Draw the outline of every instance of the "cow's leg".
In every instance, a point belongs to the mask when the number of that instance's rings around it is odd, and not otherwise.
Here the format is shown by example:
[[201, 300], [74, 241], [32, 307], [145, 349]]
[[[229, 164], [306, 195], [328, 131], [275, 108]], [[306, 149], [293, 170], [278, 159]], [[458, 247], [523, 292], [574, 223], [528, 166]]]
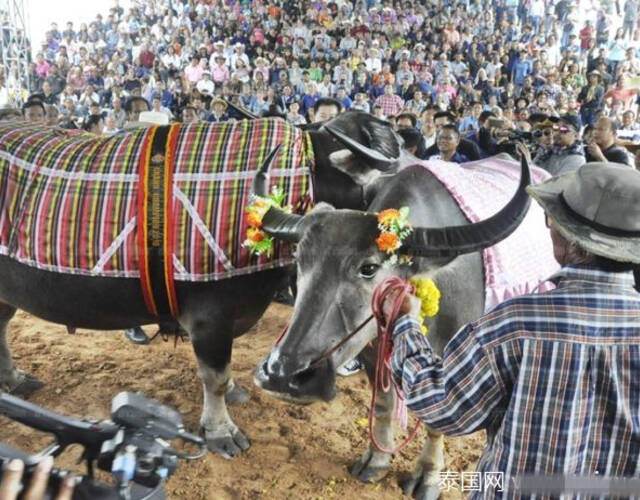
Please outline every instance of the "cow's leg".
[[415, 469], [412, 475], [401, 482], [401, 486], [405, 494], [410, 495], [419, 500], [434, 500], [438, 499], [440, 492], [439, 486], [440, 480], [440, 474], [444, 469], [444, 438], [442, 434], [431, 430], [427, 427], [427, 437], [426, 442]]
[[[392, 424], [392, 415], [395, 402], [395, 392], [391, 390], [387, 393], [378, 392], [375, 407], [375, 418], [373, 430], [377, 442], [385, 449], [392, 449], [394, 445], [394, 432]], [[389, 468], [391, 455], [378, 451], [371, 442], [368, 448], [360, 459], [352, 467], [351, 474], [364, 482], [374, 482], [383, 479]], [[373, 387], [375, 372], [375, 349], [367, 346], [361, 355], [370, 383]]]
[[33, 376], [28, 375], [16, 369], [13, 363], [7, 340], [7, 325], [16, 312], [15, 308], [7, 304], [0, 302], [0, 389], [15, 395], [24, 396], [31, 394], [42, 387], [43, 383]]
[[206, 440], [209, 450], [219, 454], [226, 458], [231, 458], [249, 448], [250, 444], [248, 440], [235, 424], [228, 413], [225, 398], [230, 382], [230, 372], [229, 367], [231, 356], [233, 337], [231, 325], [223, 320], [212, 318], [208, 318], [185, 325], [190, 334], [195, 353], [197, 358], [204, 391], [204, 403], [200, 424]]

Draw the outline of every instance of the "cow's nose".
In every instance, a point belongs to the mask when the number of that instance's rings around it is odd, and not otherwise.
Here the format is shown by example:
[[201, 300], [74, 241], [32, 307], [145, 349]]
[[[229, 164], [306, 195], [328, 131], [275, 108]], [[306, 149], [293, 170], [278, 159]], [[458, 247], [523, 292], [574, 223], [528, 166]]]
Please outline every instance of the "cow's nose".
[[293, 364], [295, 361], [291, 356], [275, 351], [269, 357], [266, 370], [269, 377], [276, 379], [286, 378], [299, 369], [294, 368]]

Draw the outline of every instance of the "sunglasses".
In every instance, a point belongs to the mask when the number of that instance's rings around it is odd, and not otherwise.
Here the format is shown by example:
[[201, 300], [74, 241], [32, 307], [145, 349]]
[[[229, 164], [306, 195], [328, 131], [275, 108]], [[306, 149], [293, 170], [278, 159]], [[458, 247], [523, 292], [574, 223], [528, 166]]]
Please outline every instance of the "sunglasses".
[[542, 131], [542, 135], [546, 137], [548, 137], [552, 135], [553, 134], [553, 130], [551, 129], [545, 129]]
[[557, 131], [557, 132], [564, 135], [567, 134], [571, 133], [572, 131], [570, 128], [566, 127], [561, 127], [555, 130]]

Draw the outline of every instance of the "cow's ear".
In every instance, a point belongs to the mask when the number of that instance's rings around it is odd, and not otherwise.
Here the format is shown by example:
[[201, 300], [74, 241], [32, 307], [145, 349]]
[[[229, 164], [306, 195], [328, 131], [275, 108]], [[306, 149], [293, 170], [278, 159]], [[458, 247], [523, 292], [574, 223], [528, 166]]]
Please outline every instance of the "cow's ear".
[[374, 168], [383, 171], [391, 170], [396, 165], [400, 159], [403, 141], [399, 135], [395, 133], [389, 124], [362, 112], [350, 111], [340, 115], [325, 124], [325, 129], [330, 135], [364, 162]]
[[376, 180], [381, 175], [381, 171], [371, 167], [360, 159], [348, 149], [341, 149], [330, 154], [329, 159], [331, 166], [351, 177], [358, 185], [367, 185]]

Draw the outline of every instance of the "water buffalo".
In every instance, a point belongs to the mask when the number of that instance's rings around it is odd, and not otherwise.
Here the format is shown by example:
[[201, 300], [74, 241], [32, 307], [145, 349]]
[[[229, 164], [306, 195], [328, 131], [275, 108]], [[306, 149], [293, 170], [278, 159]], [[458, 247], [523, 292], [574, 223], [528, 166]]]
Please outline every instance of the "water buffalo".
[[[286, 275], [287, 269], [278, 268], [216, 281], [176, 281], [177, 296], [180, 308], [179, 323], [190, 335], [198, 362], [204, 390], [204, 406], [200, 422], [210, 450], [231, 458], [249, 447], [249, 442], [229, 416], [225, 400], [241, 400], [246, 398], [246, 391], [234, 384], [229, 372], [233, 338], [245, 332], [261, 317]], [[23, 395], [40, 386], [38, 380], [17, 370], [12, 361], [6, 338], [7, 325], [18, 308], [55, 323], [93, 329], [123, 329], [142, 324], [155, 323], [160, 319], [149, 312], [142, 295], [138, 278], [86, 276], [40, 269], [11, 257], [10, 252], [0, 246], [0, 380], [0, 387]], [[290, 129], [287, 134], [308, 133], [315, 156], [315, 167], [311, 173], [315, 199], [332, 203], [337, 207], [360, 209], [365, 207], [382, 171], [395, 168], [403, 164], [404, 158], [398, 139], [388, 124], [361, 112], [345, 114], [307, 132], [300, 131], [287, 124]], [[6, 192], [8, 181], [0, 178], [0, 220], [16, 207], [8, 207]], [[198, 124], [199, 133], [206, 134], [219, 124]], [[6, 144], [0, 139], [0, 156], [9, 154]], [[54, 135], [67, 133], [56, 129], [48, 129]], [[196, 152], [192, 157], [202, 162]], [[17, 163], [28, 163], [21, 159]]]
[[[263, 219], [264, 229], [277, 237], [297, 243], [298, 294], [288, 332], [260, 364], [255, 375], [255, 384], [280, 398], [299, 403], [331, 399], [337, 394], [334, 386], [336, 368], [363, 350], [370, 380], [373, 373], [372, 349], [366, 346], [376, 337], [375, 322], [371, 323], [328, 357], [323, 356], [359, 325], [370, 313], [371, 298], [376, 285], [392, 275], [406, 278], [417, 275], [427, 275], [435, 281], [442, 293], [439, 315], [427, 321], [430, 341], [436, 352], [441, 354], [450, 337], [464, 324], [480, 316], [484, 312], [485, 284], [480, 250], [499, 242], [517, 228], [528, 210], [529, 202], [524, 189], [531, 179], [527, 162], [522, 158], [520, 183], [514, 196], [496, 215], [477, 223], [470, 224], [451, 194], [433, 174], [422, 166], [411, 166], [398, 173], [378, 191], [365, 212], [350, 210], [337, 210], [328, 205], [319, 205], [304, 217], [270, 209]], [[410, 221], [416, 230], [405, 242], [403, 252], [414, 257], [411, 265], [382, 266], [387, 256], [378, 250], [375, 241], [379, 233], [375, 212], [402, 206], [410, 207]], [[427, 442], [415, 473], [404, 484], [404, 489], [419, 498], [437, 498], [439, 474], [444, 465], [442, 435], [429, 429]], [[394, 404], [394, 391], [380, 395], [376, 405], [376, 423], [374, 430], [378, 442], [388, 449], [394, 448], [391, 415]], [[363, 480], [379, 479], [388, 468], [390, 457], [371, 446], [351, 472]], [[542, 213], [532, 213], [538, 224], [543, 224]], [[552, 259], [550, 248], [543, 247]]]

